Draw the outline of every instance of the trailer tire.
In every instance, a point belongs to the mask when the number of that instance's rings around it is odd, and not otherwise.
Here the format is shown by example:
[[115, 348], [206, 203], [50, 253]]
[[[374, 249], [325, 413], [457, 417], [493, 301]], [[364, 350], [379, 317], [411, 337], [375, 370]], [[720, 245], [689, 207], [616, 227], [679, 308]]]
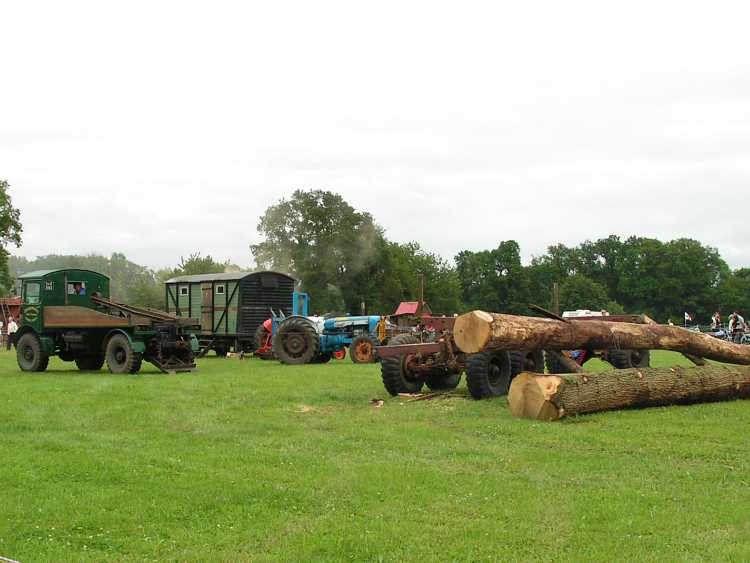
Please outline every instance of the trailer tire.
[[18, 364], [22, 371], [37, 372], [46, 371], [50, 357], [43, 351], [40, 340], [36, 334], [32, 332], [28, 332], [20, 336], [16, 344], [16, 352]]
[[215, 353], [217, 357], [226, 358], [229, 352], [229, 345], [222, 343], [213, 347]]
[[350, 346], [350, 358], [353, 363], [375, 363], [377, 360], [377, 352], [376, 347], [378, 344], [374, 337], [367, 335], [361, 335], [354, 338]]
[[311, 322], [302, 317], [291, 317], [280, 325], [274, 338], [272, 349], [275, 356], [284, 364], [297, 365], [310, 363], [319, 353], [320, 347], [320, 337]]
[[636, 350], [628, 349], [624, 350], [618, 349], [610, 349], [607, 353], [607, 361], [616, 369], [626, 369], [636, 367], [649, 367], [650, 361], [650, 350]]
[[429, 374], [426, 378], [426, 385], [433, 391], [446, 390], [455, 389], [460, 382], [461, 376], [461, 372], [455, 373], [444, 373]]
[[125, 334], [117, 333], [110, 337], [107, 342], [105, 354], [107, 366], [110, 372], [115, 374], [136, 373], [141, 368], [142, 355], [134, 351], [129, 338]]
[[511, 366], [510, 353], [503, 351], [470, 354], [467, 358], [466, 373], [467, 385], [472, 396], [476, 399], [490, 398], [507, 394], [511, 379]]
[[545, 356], [543, 350], [533, 350], [531, 351], [513, 351], [509, 352], [511, 364], [511, 379], [521, 372], [527, 372], [544, 373], [545, 365]]
[[98, 371], [102, 368], [104, 363], [104, 359], [103, 355], [93, 356], [88, 355], [84, 356], [80, 356], [75, 358], [75, 362], [78, 369], [82, 371]]
[[[398, 357], [389, 357], [381, 359], [381, 375], [383, 383], [386, 389], [392, 396], [396, 396], [400, 393], [417, 393], [421, 391], [424, 383], [424, 379], [413, 380], [406, 378], [405, 365], [407, 356], [400, 356]], [[402, 334], [391, 339], [390, 345], [418, 344], [419, 340], [415, 336], [408, 334]]]

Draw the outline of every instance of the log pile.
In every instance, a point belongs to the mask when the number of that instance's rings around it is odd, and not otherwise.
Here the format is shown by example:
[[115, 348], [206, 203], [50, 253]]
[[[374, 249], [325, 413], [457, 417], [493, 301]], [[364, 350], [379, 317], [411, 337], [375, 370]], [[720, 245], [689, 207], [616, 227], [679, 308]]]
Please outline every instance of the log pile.
[[565, 367], [577, 373], [543, 375], [524, 372], [516, 376], [511, 384], [508, 400], [513, 415], [541, 420], [554, 420], [567, 416], [617, 409], [750, 398], [750, 367], [707, 365], [703, 358], [743, 366], [750, 366], [750, 346], [731, 343], [679, 327], [660, 325], [646, 318], [642, 323], [527, 317], [475, 311], [458, 317], [454, 327], [454, 340], [459, 349], [468, 354], [497, 350], [545, 350], [555, 355], [560, 350], [586, 349], [591, 350], [630, 349], [641, 350], [669, 350], [682, 353], [697, 365], [690, 368], [633, 368], [595, 374], [587, 373], [568, 362]]
[[750, 367], [709, 365], [700, 367], [637, 368], [592, 374], [541, 375], [525, 372], [517, 375], [511, 383], [508, 399], [510, 410], [514, 416], [547, 421], [555, 420], [567, 416], [634, 407], [645, 407], [750, 398]]

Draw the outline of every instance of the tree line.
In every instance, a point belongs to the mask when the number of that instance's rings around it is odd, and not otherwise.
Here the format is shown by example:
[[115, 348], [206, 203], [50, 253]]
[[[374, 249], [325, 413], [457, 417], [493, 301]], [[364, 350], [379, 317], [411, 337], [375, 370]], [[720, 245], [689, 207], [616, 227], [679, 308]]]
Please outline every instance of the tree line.
[[[314, 312], [391, 313], [400, 301], [418, 299], [423, 278], [425, 298], [435, 312], [452, 314], [474, 309], [527, 314], [529, 302], [549, 307], [554, 283], [559, 283], [561, 309], [606, 309], [613, 313], [645, 313], [661, 321], [681, 319], [685, 311], [706, 322], [714, 311], [750, 311], [750, 268], [731, 269], [716, 249], [686, 237], [666, 242], [644, 237], [621, 238], [615, 235], [573, 246], [554, 245], [524, 265], [518, 241], [500, 241], [495, 248], [479, 251], [461, 251], [450, 261], [421, 247], [418, 242], [400, 243], [388, 240], [384, 231], [367, 212], [356, 210], [338, 194], [320, 190], [299, 190], [268, 208], [257, 224], [262, 241], [249, 247], [256, 268], [283, 271], [296, 277], [310, 296]], [[6, 190], [8, 183], [0, 183], [0, 291], [5, 295], [13, 291], [12, 277], [37, 269], [72, 267], [92, 269], [111, 276], [113, 297], [128, 303], [153, 307], [164, 307], [163, 282], [173, 276], [239, 270], [238, 266], [195, 252], [174, 266], [156, 270], [137, 265], [120, 252], [110, 256], [50, 255], [29, 259], [9, 255], [7, 244], [20, 244], [21, 227], [19, 213], [12, 206]]]

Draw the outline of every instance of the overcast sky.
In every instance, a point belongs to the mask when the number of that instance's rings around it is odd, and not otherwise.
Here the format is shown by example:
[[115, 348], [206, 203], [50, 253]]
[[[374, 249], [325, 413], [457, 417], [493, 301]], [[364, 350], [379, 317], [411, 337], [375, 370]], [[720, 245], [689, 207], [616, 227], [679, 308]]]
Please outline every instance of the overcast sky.
[[555, 243], [575, 244], [614, 233], [668, 239], [687, 236], [717, 247], [733, 268], [750, 264], [750, 6], [745, 2], [368, 2], [17, 2], [0, 3], [0, 177], [8, 180], [24, 225], [24, 245], [15, 253], [29, 257], [53, 253], [124, 252], [131, 260], [153, 267], [173, 265], [194, 250], [243, 265], [252, 264], [248, 245], [258, 240], [257, 221], [266, 207], [300, 187], [335, 190], [357, 209], [370, 211], [392, 241], [414, 240], [449, 259], [462, 249], [487, 249], [511, 237], [520, 243], [525, 260]]

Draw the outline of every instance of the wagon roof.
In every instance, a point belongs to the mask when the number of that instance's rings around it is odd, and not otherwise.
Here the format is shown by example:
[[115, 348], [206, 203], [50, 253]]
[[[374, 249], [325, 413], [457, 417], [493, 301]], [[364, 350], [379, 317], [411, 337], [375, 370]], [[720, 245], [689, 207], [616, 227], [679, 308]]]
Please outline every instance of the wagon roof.
[[244, 271], [242, 272], [232, 272], [209, 274], [186, 275], [173, 277], [165, 281], [165, 283], [184, 283], [199, 282], [222, 281], [228, 281], [239, 280], [252, 275], [263, 274], [273, 274], [286, 277], [293, 281], [297, 281], [294, 278], [284, 273], [267, 271], [253, 272]]

